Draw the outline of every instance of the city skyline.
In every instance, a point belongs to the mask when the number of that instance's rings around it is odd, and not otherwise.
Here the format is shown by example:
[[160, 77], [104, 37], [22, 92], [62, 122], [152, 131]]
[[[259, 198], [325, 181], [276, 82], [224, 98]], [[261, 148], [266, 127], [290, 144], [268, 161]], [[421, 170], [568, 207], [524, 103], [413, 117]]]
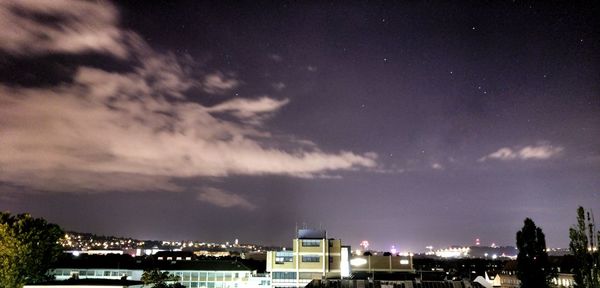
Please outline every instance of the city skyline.
[[0, 150], [0, 211], [27, 212], [58, 224], [68, 230], [141, 239], [224, 241], [236, 239], [263, 245], [287, 245], [297, 227], [323, 228], [333, 237], [355, 246], [367, 238], [374, 249], [385, 250], [393, 245], [400, 251], [422, 251], [428, 246], [472, 243], [478, 237], [483, 245], [515, 246], [515, 234], [529, 216], [544, 230], [548, 247], [568, 247], [568, 228], [575, 223], [577, 206], [600, 212], [600, 24], [598, 3], [545, 3], [518, 1], [487, 3], [269, 3], [162, 2], [60, 1], [0, 1]]

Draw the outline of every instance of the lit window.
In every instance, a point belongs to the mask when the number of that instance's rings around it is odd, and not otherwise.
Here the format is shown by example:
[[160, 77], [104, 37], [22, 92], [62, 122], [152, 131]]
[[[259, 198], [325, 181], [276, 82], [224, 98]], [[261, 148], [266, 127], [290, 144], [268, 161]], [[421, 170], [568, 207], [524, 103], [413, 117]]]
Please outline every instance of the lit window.
[[320, 247], [320, 244], [321, 240], [309, 240], [306, 239], [302, 240], [302, 246], [305, 247]]
[[293, 252], [289, 251], [277, 251], [275, 257], [275, 263], [278, 264], [283, 264], [286, 262], [293, 262]]

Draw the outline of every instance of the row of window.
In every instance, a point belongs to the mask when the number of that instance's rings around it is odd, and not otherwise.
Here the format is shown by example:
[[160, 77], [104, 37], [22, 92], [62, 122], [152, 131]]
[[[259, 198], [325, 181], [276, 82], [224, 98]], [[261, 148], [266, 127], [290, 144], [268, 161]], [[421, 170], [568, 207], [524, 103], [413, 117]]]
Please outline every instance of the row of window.
[[[315, 263], [321, 262], [320, 261], [320, 256], [316, 255], [306, 255], [302, 256], [302, 262]], [[276, 256], [275, 259], [275, 263], [278, 264], [283, 264], [286, 262], [293, 262], [293, 257], [289, 256]], [[332, 262], [332, 257], [329, 257], [330, 263]]]
[[303, 247], [320, 247], [321, 240], [305, 239], [304, 238], [301, 242]]
[[[273, 280], [277, 280], [279, 281], [277, 282], [282, 282], [278, 280], [294, 280], [296, 279], [296, 272], [272, 272], [272, 278]], [[299, 279], [321, 279], [322, 277], [322, 273], [316, 272], [300, 272], [298, 275]]]
[[272, 272], [271, 277], [272, 275], [272, 279], [294, 279], [295, 281], [296, 277], [296, 272]]
[[84, 276], [91, 277], [91, 276], [98, 277], [121, 277], [125, 275], [132, 276], [132, 271], [122, 270], [81, 270], [61, 269], [57, 269], [52, 272], [56, 276], [70, 276], [76, 274], [80, 276]]
[[302, 262], [320, 262], [320, 256], [312, 255], [306, 255], [302, 256]]
[[[250, 273], [230, 272], [172, 272], [172, 274], [178, 276], [181, 281], [214, 281], [221, 282], [234, 281], [240, 278], [248, 278]], [[82, 277], [113, 277], [132, 276], [132, 270], [95, 270], [97, 269], [86, 270], [55, 269], [52, 273], [56, 276], [69, 276], [76, 274]]]
[[172, 272], [173, 275], [178, 276], [181, 281], [234, 281], [240, 278], [245, 278], [249, 277], [249, 273], [229, 272]]
[[236, 288], [238, 287], [238, 283], [233, 283], [213, 282], [179, 282], [186, 287], [197, 288]]

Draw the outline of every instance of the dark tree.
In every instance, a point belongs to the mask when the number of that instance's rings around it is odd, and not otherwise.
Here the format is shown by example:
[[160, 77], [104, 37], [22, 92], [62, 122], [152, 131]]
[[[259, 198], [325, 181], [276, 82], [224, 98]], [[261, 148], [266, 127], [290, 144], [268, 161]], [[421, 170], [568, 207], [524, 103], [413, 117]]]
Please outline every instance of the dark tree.
[[31, 217], [29, 214], [22, 214], [14, 216], [7, 213], [0, 212], [0, 287], [13, 288], [19, 288], [28, 283], [35, 283], [47, 280], [51, 277], [47, 273], [53, 262], [57, 260], [62, 251], [58, 241], [64, 234], [60, 227], [54, 224], [47, 223], [44, 219]]
[[598, 244], [600, 241], [600, 234], [596, 230], [594, 221], [592, 216], [587, 211], [587, 222], [586, 219], [586, 212], [582, 206], [577, 209], [577, 224], [569, 229], [570, 242], [569, 247], [576, 260], [576, 266], [573, 272], [574, 273], [575, 287], [580, 288], [600, 288], [600, 258], [598, 248]]
[[526, 288], [542, 288], [549, 287], [550, 281], [553, 275], [552, 269], [549, 264], [546, 248], [545, 236], [541, 228], [537, 227], [531, 219], [526, 218], [522, 229], [518, 231], [516, 236], [517, 240], [517, 247], [519, 251], [517, 259], [517, 276], [521, 281], [521, 287]]

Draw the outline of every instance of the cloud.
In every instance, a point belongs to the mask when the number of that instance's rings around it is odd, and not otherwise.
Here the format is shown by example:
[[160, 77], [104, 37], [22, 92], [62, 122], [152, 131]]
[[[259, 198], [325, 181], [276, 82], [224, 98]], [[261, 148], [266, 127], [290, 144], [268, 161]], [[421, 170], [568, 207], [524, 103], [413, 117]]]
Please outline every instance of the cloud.
[[527, 146], [520, 148], [514, 148], [504, 147], [494, 152], [479, 159], [480, 162], [486, 161], [492, 159], [507, 161], [512, 160], [543, 160], [552, 158], [558, 156], [565, 148], [558, 146], [554, 146], [547, 143], [542, 143], [535, 146]]
[[0, 49], [15, 55], [37, 55], [51, 53], [74, 53], [93, 52], [106, 53], [123, 58], [128, 55], [125, 39], [128, 32], [117, 28], [118, 15], [117, 10], [111, 4], [100, 1], [34, 0], [13, 1], [7, 0], [0, 0], [0, 26], [5, 28], [0, 29]]
[[[110, 55], [128, 55], [127, 60], [116, 56], [115, 61], [123, 61], [132, 68], [128, 71], [112, 71], [89, 66], [79, 66], [71, 80], [51, 87], [32, 87], [0, 85], [0, 182], [36, 190], [63, 192], [142, 191], [154, 190], [180, 191], [186, 188], [177, 184], [177, 180], [192, 177], [228, 177], [234, 175], [286, 175], [294, 177], [316, 177], [340, 170], [352, 170], [377, 167], [377, 155], [373, 153], [359, 154], [347, 151], [324, 152], [315, 145], [306, 145], [291, 141], [280, 143], [285, 137], [273, 137], [263, 123], [289, 103], [289, 99], [277, 99], [267, 96], [248, 99], [234, 98], [209, 106], [188, 99], [187, 94], [192, 87], [207, 89], [209, 81], [217, 91], [223, 91], [241, 82], [218, 73], [209, 74], [197, 81], [191, 74], [194, 63], [190, 57], [176, 57], [172, 54], [156, 53], [138, 34], [121, 30], [116, 26], [116, 9], [105, 2], [92, 2], [94, 8], [113, 15], [115, 23], [109, 21], [102, 29], [115, 30], [121, 35], [128, 34], [127, 39], [114, 38], [115, 42], [94, 51]], [[24, 57], [35, 57], [45, 50], [15, 51], [6, 48], [11, 37], [0, 33], [0, 49]], [[2, 13], [29, 15], [39, 9], [26, 0], [19, 10], [3, 9]], [[64, 9], [78, 10], [81, 2], [51, 1], [56, 4], [40, 3], [44, 5], [62, 5]], [[69, 13], [79, 15], [79, 11], [62, 12], [58, 8], [44, 10], [47, 17]], [[60, 35], [49, 34], [50, 39], [40, 40], [41, 45], [48, 45], [64, 38]], [[63, 53], [76, 54], [86, 49], [61, 49]], [[63, 30], [70, 31], [70, 21], [65, 22]], [[29, 46], [36, 46], [38, 41], [30, 38]], [[40, 27], [32, 26], [32, 35]], [[121, 53], [116, 47], [127, 49]], [[99, 37], [92, 33], [86, 37]], [[82, 28], [76, 31], [88, 33]]]
[[237, 207], [249, 210], [254, 210], [257, 206], [250, 202], [242, 196], [219, 189], [211, 187], [208, 187], [199, 192], [197, 199], [200, 201], [208, 203], [219, 207], [226, 208], [232, 208]]
[[319, 69], [315, 66], [309, 65], [306, 67], [309, 72], [315, 72]]
[[223, 102], [217, 105], [207, 108], [207, 111], [212, 112], [227, 112], [241, 119], [249, 120], [253, 123], [259, 122], [265, 119], [260, 115], [266, 115], [275, 112], [288, 103], [289, 103], [289, 99], [278, 100], [264, 96], [257, 99], [235, 98], [231, 100]]
[[272, 87], [277, 91], [281, 91], [282, 90], [287, 87], [286, 86], [285, 83], [281, 82], [275, 82], [277, 83], [272, 83]]
[[445, 168], [439, 163], [433, 163], [431, 166], [432, 169], [438, 170], [442, 170]]
[[214, 72], [216, 73], [209, 74], [204, 77], [203, 88], [204, 91], [211, 94], [223, 94], [233, 89], [234, 89], [240, 85], [240, 81], [234, 78], [227, 76], [220, 72]]

